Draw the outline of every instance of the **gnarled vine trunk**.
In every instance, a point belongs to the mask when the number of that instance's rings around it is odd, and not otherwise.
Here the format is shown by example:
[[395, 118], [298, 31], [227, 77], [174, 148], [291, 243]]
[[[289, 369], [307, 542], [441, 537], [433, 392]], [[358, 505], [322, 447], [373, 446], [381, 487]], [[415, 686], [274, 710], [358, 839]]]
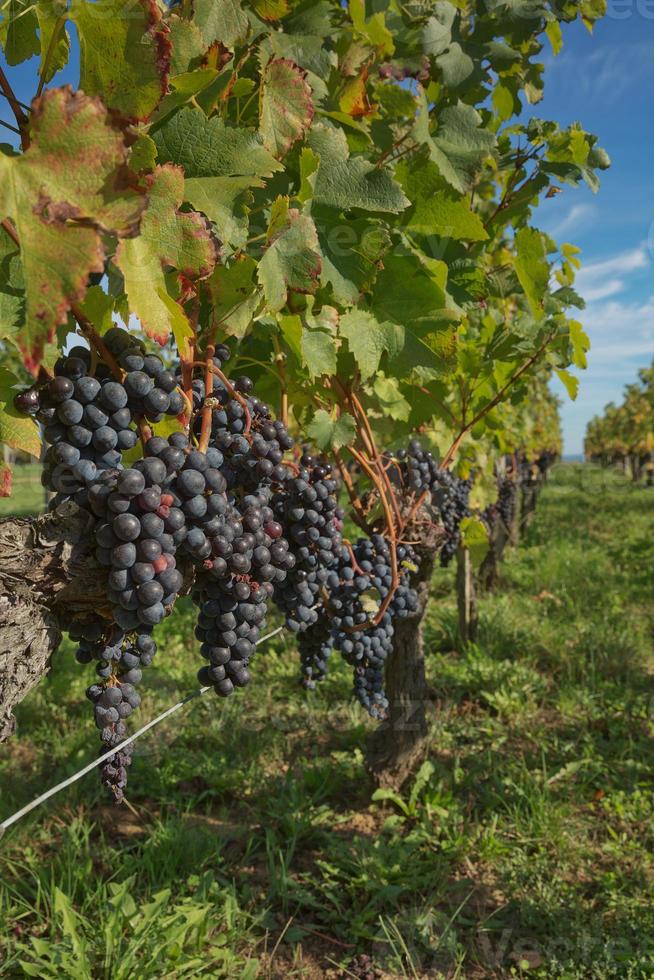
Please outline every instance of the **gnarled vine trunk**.
[[500, 565], [509, 539], [508, 531], [502, 519], [498, 517], [493, 525], [489, 543], [489, 549], [480, 567], [477, 579], [480, 590], [489, 592], [498, 586]]
[[61, 640], [60, 622], [69, 623], [73, 617], [84, 619], [96, 615], [106, 604], [106, 589], [101, 571], [92, 557], [90, 532], [94, 519], [73, 504], [65, 504], [54, 512], [30, 519], [9, 519], [0, 521], [0, 743], [16, 730], [13, 710], [48, 671], [51, 658]]
[[436, 551], [432, 547], [419, 550], [420, 566], [411, 583], [418, 593], [418, 607], [415, 613], [404, 619], [396, 619], [393, 648], [386, 665], [386, 693], [389, 700], [388, 716], [371, 735], [368, 741], [366, 756], [367, 767], [378, 786], [398, 789], [411, 774], [426, 752], [428, 729], [427, 715], [430, 698], [426, 679], [424, 656], [423, 621], [428, 602]]

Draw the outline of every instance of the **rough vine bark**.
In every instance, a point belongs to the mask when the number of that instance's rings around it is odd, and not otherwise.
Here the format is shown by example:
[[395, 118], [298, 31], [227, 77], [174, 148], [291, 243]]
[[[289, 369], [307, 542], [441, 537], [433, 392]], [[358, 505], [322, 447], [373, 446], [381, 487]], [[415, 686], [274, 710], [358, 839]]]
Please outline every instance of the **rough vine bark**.
[[[61, 642], [62, 632], [74, 619], [82, 622], [102, 616], [110, 623], [113, 617], [107, 601], [106, 570], [97, 564], [93, 555], [93, 529], [97, 519], [72, 503], [66, 503], [50, 513], [32, 519], [6, 519], [0, 521], [0, 743], [13, 734], [16, 724], [13, 710], [49, 670], [52, 656]], [[177, 566], [185, 578], [180, 594], [189, 591], [193, 578], [192, 566], [182, 563]]]
[[477, 578], [478, 584], [481, 591], [490, 591], [497, 587], [499, 580], [500, 565], [508, 542], [508, 530], [499, 515], [493, 524], [489, 544], [489, 549], [481, 565]]
[[102, 575], [90, 552], [92, 518], [73, 504], [66, 504], [53, 513], [30, 519], [9, 519], [0, 521], [0, 743], [16, 730], [13, 710], [48, 671], [51, 659], [61, 640], [61, 623], [70, 622], [72, 617], [84, 618], [98, 613], [106, 602]]
[[413, 577], [412, 583], [418, 594], [418, 609], [412, 616], [394, 622], [395, 630], [393, 650], [386, 664], [386, 692], [390, 703], [388, 717], [369, 737], [365, 763], [374, 780], [379, 786], [398, 789], [414, 770], [424, 754], [427, 746], [428, 725], [427, 712], [430, 696], [425, 674], [423, 621], [429, 598], [431, 580], [436, 554], [435, 547], [415, 548], [420, 560], [419, 568]]

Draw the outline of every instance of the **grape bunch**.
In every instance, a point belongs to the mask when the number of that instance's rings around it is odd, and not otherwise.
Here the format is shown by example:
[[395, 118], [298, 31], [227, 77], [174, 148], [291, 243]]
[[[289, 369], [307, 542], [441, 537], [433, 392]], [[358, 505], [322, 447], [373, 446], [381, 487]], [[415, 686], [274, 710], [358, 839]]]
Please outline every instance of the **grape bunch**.
[[134, 447], [138, 438], [125, 390], [121, 384], [97, 371], [95, 377], [89, 373], [91, 358], [90, 351], [79, 346], [57, 363], [55, 376], [41, 388], [29, 390], [38, 400], [37, 419], [42, 422], [44, 439], [47, 446], [42, 477], [43, 485], [56, 494], [55, 505], [67, 498], [72, 498], [82, 506], [86, 506], [88, 489], [102, 473], [119, 468], [123, 452]]
[[460, 526], [464, 518], [470, 516], [469, 499], [472, 486], [472, 479], [464, 480], [446, 471], [440, 471], [439, 479], [432, 490], [432, 501], [439, 511], [443, 527], [446, 533], [446, 538], [439, 555], [439, 560], [442, 567], [447, 567], [456, 553], [461, 539]]
[[[96, 484], [89, 490], [89, 504], [98, 521], [95, 531], [97, 561], [108, 569], [107, 594], [111, 604], [113, 620], [123, 629], [135, 629], [142, 625], [155, 626], [166, 616], [166, 607], [172, 607], [184, 579], [176, 567], [176, 550], [187, 536], [186, 517], [179, 498], [165, 486], [174, 480], [176, 471], [170, 474], [164, 460], [155, 455], [147, 455], [129, 468], [115, 473], [110, 480]], [[146, 455], [160, 448], [151, 439], [145, 445]]]
[[282, 581], [294, 559], [269, 506], [271, 489], [263, 486], [256, 494], [246, 494], [240, 499], [230, 494], [224, 514], [217, 529], [207, 540], [210, 551], [197, 575], [193, 597], [199, 608], [196, 636], [201, 642], [201, 653], [210, 664], [201, 669], [198, 676], [201, 683], [213, 685], [217, 695], [226, 696], [249, 682], [248, 666], [263, 628], [275, 582]]
[[440, 552], [439, 560], [442, 567], [449, 565], [457, 550], [460, 540], [460, 527], [462, 520], [470, 515], [469, 498], [472, 487], [472, 479], [464, 480], [444, 469], [440, 469], [436, 460], [430, 452], [423, 450], [420, 441], [416, 439], [410, 442], [408, 449], [399, 451], [395, 456], [399, 470], [392, 467], [389, 471], [392, 480], [409, 489], [417, 498], [426, 493], [430, 504], [438, 513], [444, 533], [444, 539]]
[[369, 538], [360, 538], [351, 550], [343, 546], [339, 571], [340, 587], [330, 594], [329, 605], [332, 615], [332, 631], [334, 647], [340, 651], [345, 660], [354, 669], [354, 696], [373, 718], [384, 718], [389, 704], [384, 689], [385, 664], [393, 645], [394, 629], [393, 620], [407, 617], [417, 609], [417, 594], [409, 585], [409, 566], [415, 567], [415, 558], [409, 546], [397, 545], [397, 561], [400, 571], [400, 581], [392, 596], [390, 603], [378, 623], [371, 622], [375, 617], [376, 607], [384, 601], [392, 589], [392, 571], [390, 547], [383, 535], [374, 534]]
[[77, 346], [56, 362], [53, 379], [39, 387], [33, 387], [16, 395], [15, 404], [19, 410], [35, 416], [44, 427], [43, 434], [47, 446], [42, 477], [42, 484], [56, 495], [54, 506], [71, 497], [81, 506], [87, 506], [86, 493], [101, 472], [122, 468], [122, 453], [134, 448], [138, 440], [135, 422], [142, 417], [153, 423], [160, 421], [166, 415], [179, 415], [184, 409], [184, 399], [177, 387], [177, 381], [158, 356], [146, 353], [144, 342], [115, 326], [105, 334], [104, 343], [124, 372], [120, 380], [114, 378], [107, 364], [101, 361], [94, 364], [89, 348]]
[[384, 717], [389, 706], [384, 689], [385, 663], [392, 649], [394, 633], [394, 620], [406, 617], [417, 609], [417, 595], [410, 585], [410, 569], [415, 567], [415, 557], [408, 546], [401, 545], [396, 548], [400, 579], [387, 608], [376, 623], [380, 607], [391, 591], [393, 582], [390, 547], [382, 535], [375, 534], [370, 538], [361, 538], [351, 547], [341, 541], [334, 550], [335, 563], [324, 586], [322, 600], [314, 609], [315, 616], [299, 631], [298, 640], [303, 686], [312, 690], [327, 674], [328, 660], [333, 649], [338, 650], [345, 661], [353, 670], [353, 695], [372, 717], [379, 719]]
[[142, 669], [150, 665], [156, 652], [156, 645], [152, 635], [152, 627], [144, 626], [130, 635], [116, 625], [107, 628], [102, 622], [92, 621], [91, 623], [73, 624], [68, 634], [79, 643], [75, 658], [82, 665], [95, 661], [98, 680], [87, 689], [87, 696], [94, 706], [94, 719], [101, 736], [101, 754], [114, 747], [117, 752], [104, 761], [101, 770], [102, 782], [112, 793], [116, 802], [122, 802], [127, 781], [127, 771], [132, 759], [132, 746], [119, 747], [127, 732], [126, 720], [140, 704], [140, 697], [135, 688], [142, 679]]
[[[262, 486], [285, 483], [287, 471], [283, 463], [284, 453], [295, 445], [282, 420], [273, 419], [268, 406], [252, 395], [253, 383], [248, 377], [238, 377], [229, 388], [216, 377], [211, 395], [211, 425], [209, 446], [222, 454], [224, 461], [222, 471], [229, 489], [239, 492], [256, 491]], [[196, 379], [193, 383], [193, 403], [197, 413], [194, 424], [194, 433], [199, 437], [202, 425], [201, 409], [207, 397], [204, 380]], [[214, 364], [220, 371], [230, 356], [229, 349], [224, 345], [218, 345], [215, 350]]]
[[504, 476], [499, 476], [497, 482], [497, 512], [507, 528], [510, 528], [514, 518], [517, 499], [517, 484], [515, 480], [510, 477]]
[[183, 412], [185, 405], [184, 397], [178, 387], [178, 380], [174, 373], [166, 369], [161, 358], [154, 354], [147, 352], [145, 344], [140, 340], [121, 328], [113, 327], [105, 334], [103, 340], [109, 351], [117, 360], [125, 375], [122, 383], [127, 396], [127, 404], [135, 416], [141, 415], [151, 423], [161, 422], [165, 415], [178, 416]]
[[315, 459], [306, 451], [302, 456], [296, 474], [289, 470], [285, 484], [275, 496], [273, 505], [277, 519], [284, 529], [295, 563], [283, 582], [275, 588], [275, 602], [285, 614], [287, 627], [298, 634], [305, 631], [318, 621], [321, 589], [327, 592], [338, 586], [338, 577], [335, 571], [342, 542], [341, 535], [344, 513], [338, 505], [336, 482], [333, 478], [331, 465], [324, 459]]
[[[250, 680], [248, 666], [265, 623], [268, 605], [276, 587], [296, 563], [272, 508], [273, 491], [286, 481], [289, 473], [283, 463], [284, 452], [294, 444], [283, 423], [272, 418], [269, 407], [252, 395], [253, 385], [249, 378], [239, 377], [232, 385], [217, 378], [209, 399], [203, 379], [193, 381], [194, 432], [200, 436], [205, 408], [211, 411], [209, 441], [202, 473], [211, 490], [207, 515], [193, 514], [194, 523], [184, 545], [198, 569], [193, 597], [199, 609], [196, 635], [201, 642], [201, 653], [208, 662], [197, 674], [201, 683], [211, 684], [218, 695], [227, 696]], [[229, 357], [229, 348], [217, 345], [213, 364], [220, 370]], [[177, 482], [180, 493], [187, 493], [183, 472]]]

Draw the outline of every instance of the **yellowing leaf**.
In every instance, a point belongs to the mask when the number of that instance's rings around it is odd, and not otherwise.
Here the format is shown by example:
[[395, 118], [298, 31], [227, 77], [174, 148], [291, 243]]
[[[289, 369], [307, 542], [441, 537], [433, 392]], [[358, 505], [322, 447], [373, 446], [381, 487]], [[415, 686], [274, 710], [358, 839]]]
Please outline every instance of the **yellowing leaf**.
[[288, 0], [252, 0], [252, 5], [259, 17], [267, 21], [275, 21], [285, 16], [289, 10], [289, 5]]
[[551, 20], [549, 20], [546, 26], [546, 34], [551, 44], [554, 55], [557, 56], [563, 48], [563, 37], [561, 27], [559, 22], [555, 17]]
[[555, 373], [565, 388], [571, 400], [576, 400], [579, 387], [579, 379], [571, 374], [566, 370], [555, 369]]
[[0, 368], [0, 442], [14, 449], [25, 451], [38, 459], [41, 449], [41, 441], [38, 428], [34, 420], [17, 412], [13, 405], [13, 401], [16, 391], [12, 387], [18, 384], [17, 378], [5, 368]]
[[367, 83], [369, 72], [367, 64], [356, 77], [346, 80], [339, 96], [339, 106], [342, 112], [354, 118], [370, 115], [375, 109], [368, 99], [367, 88]]
[[195, 280], [211, 275], [217, 259], [217, 245], [204, 218], [196, 212], [182, 213], [178, 210], [184, 198], [184, 180], [181, 168], [169, 165], [158, 168], [149, 180], [149, 203], [142, 222], [140, 236], [121, 242], [115, 256], [116, 263], [123, 273], [130, 312], [138, 317], [146, 333], [163, 345], [173, 331], [184, 337], [185, 329], [180, 318], [179, 306], [167, 292], [164, 275], [164, 266], [175, 270], [187, 278]]
[[260, 132], [266, 147], [277, 159], [282, 158], [296, 141], [302, 137], [312, 122], [314, 111], [311, 89], [306, 80], [307, 72], [288, 59], [278, 59], [269, 62], [263, 71], [261, 81], [260, 120]]
[[145, 201], [143, 193], [128, 186], [126, 168], [128, 152], [125, 137], [100, 101], [66, 88], [49, 90], [34, 104], [30, 120], [32, 141], [28, 150], [21, 156], [0, 155], [0, 219], [11, 218], [18, 233], [26, 290], [26, 321], [17, 338], [29, 368], [38, 363], [45, 344], [53, 338], [56, 327], [65, 321], [71, 304], [83, 298], [90, 273], [104, 271], [103, 231], [119, 237], [135, 234]]
[[474, 567], [479, 568], [488, 551], [489, 545], [489, 540], [488, 533], [483, 523], [478, 518], [472, 517], [467, 517], [462, 520], [460, 527], [461, 533], [461, 540], [464, 547], [468, 549]]
[[349, 0], [348, 9], [354, 26], [357, 32], [375, 48], [379, 56], [392, 55], [395, 50], [393, 35], [386, 26], [384, 14], [380, 12], [373, 14], [367, 21], [365, 17], [365, 0]]

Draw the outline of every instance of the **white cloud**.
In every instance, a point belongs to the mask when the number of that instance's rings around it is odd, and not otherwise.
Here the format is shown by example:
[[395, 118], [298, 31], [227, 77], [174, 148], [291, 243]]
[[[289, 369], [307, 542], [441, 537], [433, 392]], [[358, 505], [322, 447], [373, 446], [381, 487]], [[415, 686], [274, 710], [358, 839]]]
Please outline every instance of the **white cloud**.
[[641, 245], [636, 248], [625, 251], [607, 259], [593, 262], [583, 265], [577, 277], [577, 284], [581, 290], [586, 283], [593, 285], [599, 280], [603, 280], [609, 276], [626, 275], [647, 268], [651, 261], [645, 245]]
[[580, 203], [572, 206], [564, 217], [551, 229], [550, 234], [554, 239], [559, 240], [569, 232], [574, 231], [577, 235], [582, 228], [586, 228], [593, 223], [598, 215], [598, 209], [594, 205], [587, 203]]
[[649, 77], [654, 50], [654, 45], [650, 39], [615, 45], [603, 45], [582, 56], [576, 51], [564, 51], [562, 55], [552, 61], [550, 69], [550, 78], [555, 74], [569, 88], [578, 89], [585, 97], [595, 99], [602, 98], [604, 104], [613, 106], [624, 101], [624, 97], [630, 89], [640, 85], [643, 78]]
[[617, 279], [609, 279], [606, 283], [594, 287], [587, 285], [583, 287], [583, 297], [587, 303], [597, 302], [622, 292], [625, 285], [623, 280]]
[[592, 304], [624, 292], [628, 285], [627, 281], [630, 276], [647, 268], [651, 265], [651, 259], [646, 247], [642, 245], [636, 248], [628, 250], [606, 259], [593, 262], [583, 265], [577, 276], [575, 285], [577, 290], [584, 298], [588, 304]]
[[592, 415], [601, 412], [608, 401], [621, 402], [624, 385], [636, 380], [637, 370], [650, 364], [654, 358], [654, 294], [636, 297], [632, 289], [639, 286], [636, 281], [643, 271], [651, 266], [650, 254], [644, 244], [584, 266], [577, 277], [576, 286], [589, 305], [578, 315], [591, 339], [591, 349], [588, 356], [588, 370], [579, 372], [580, 388], [577, 402], [569, 404], [564, 396], [563, 418], [567, 453], [580, 453], [586, 425]]

